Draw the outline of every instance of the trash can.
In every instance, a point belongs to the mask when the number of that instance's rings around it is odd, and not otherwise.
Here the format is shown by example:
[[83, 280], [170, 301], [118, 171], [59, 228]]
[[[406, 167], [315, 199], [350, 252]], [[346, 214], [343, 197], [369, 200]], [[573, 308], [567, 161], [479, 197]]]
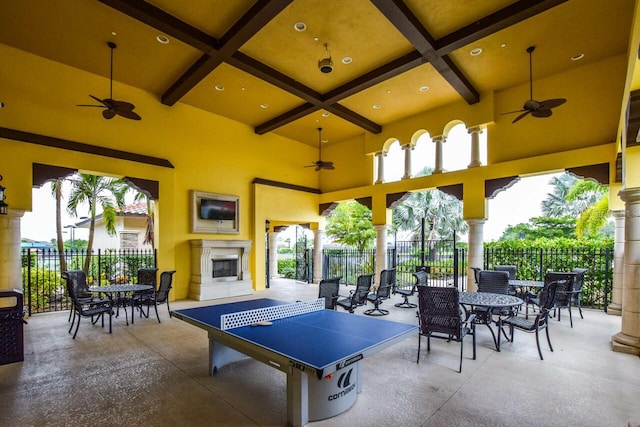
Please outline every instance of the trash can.
[[0, 365], [24, 361], [23, 328], [24, 321], [23, 294], [21, 290], [14, 289], [12, 290], [0, 290]]

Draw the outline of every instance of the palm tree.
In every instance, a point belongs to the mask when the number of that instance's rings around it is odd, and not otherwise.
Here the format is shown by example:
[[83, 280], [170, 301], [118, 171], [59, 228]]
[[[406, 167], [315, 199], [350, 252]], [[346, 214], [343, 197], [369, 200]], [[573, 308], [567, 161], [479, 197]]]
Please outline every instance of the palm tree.
[[[94, 237], [95, 219], [97, 212], [97, 207], [100, 206], [107, 233], [110, 235], [116, 234], [115, 223], [116, 225], [116, 209], [122, 209], [124, 206], [124, 195], [128, 191], [129, 187], [123, 180], [101, 176], [86, 174], [80, 174], [75, 176], [70, 180], [71, 184], [71, 191], [67, 207], [68, 212], [73, 216], [77, 216], [77, 210], [81, 204], [87, 203], [89, 207], [89, 215], [90, 221], [89, 236], [87, 248], [87, 254], [91, 253]], [[91, 256], [86, 256], [83, 269], [87, 274], [91, 261]]]
[[550, 183], [554, 186], [553, 193], [548, 194], [547, 198], [542, 203], [542, 210], [545, 215], [556, 218], [566, 217], [577, 218], [575, 233], [578, 237], [589, 236], [595, 236], [600, 228], [606, 224], [609, 213], [608, 204], [608, 187], [591, 180], [579, 179], [565, 172], [558, 177], [554, 177]]
[[[420, 235], [423, 219], [429, 232], [428, 240], [451, 239], [456, 231], [464, 233], [468, 230], [468, 226], [463, 219], [462, 202], [454, 197], [437, 190], [413, 193], [393, 210], [393, 225], [398, 230], [412, 232], [412, 239]], [[427, 167], [416, 176], [431, 175], [432, 169]]]

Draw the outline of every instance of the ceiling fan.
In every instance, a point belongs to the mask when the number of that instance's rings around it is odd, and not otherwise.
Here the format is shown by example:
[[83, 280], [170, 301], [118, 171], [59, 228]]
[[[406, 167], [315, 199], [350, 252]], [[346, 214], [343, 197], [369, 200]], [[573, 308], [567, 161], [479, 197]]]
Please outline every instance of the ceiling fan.
[[141, 117], [137, 113], [133, 111], [135, 107], [134, 105], [128, 102], [115, 100], [112, 95], [113, 87], [113, 52], [117, 45], [112, 42], [108, 42], [107, 44], [111, 50], [110, 71], [110, 94], [109, 98], [101, 99], [92, 95], [88, 95], [102, 105], [84, 104], [77, 105], [83, 107], [94, 107], [103, 108], [102, 115], [105, 119], [111, 119], [117, 115], [133, 120], [141, 120]]
[[315, 167], [315, 171], [318, 171], [322, 169], [331, 170], [335, 169], [333, 162], [327, 161], [322, 161], [322, 139], [321, 134], [322, 128], [317, 128], [318, 132], [319, 144], [319, 160], [305, 167]]
[[531, 116], [540, 118], [544, 117], [548, 117], [552, 115], [552, 109], [565, 103], [567, 99], [561, 98], [549, 99], [542, 101], [537, 101], [533, 99], [532, 74], [532, 54], [535, 49], [535, 46], [531, 46], [526, 49], [529, 54], [530, 70], [530, 99], [525, 102], [523, 108], [519, 110], [503, 113], [502, 114], [522, 113], [511, 122], [515, 123], [525, 117], [526, 115], [531, 114]]

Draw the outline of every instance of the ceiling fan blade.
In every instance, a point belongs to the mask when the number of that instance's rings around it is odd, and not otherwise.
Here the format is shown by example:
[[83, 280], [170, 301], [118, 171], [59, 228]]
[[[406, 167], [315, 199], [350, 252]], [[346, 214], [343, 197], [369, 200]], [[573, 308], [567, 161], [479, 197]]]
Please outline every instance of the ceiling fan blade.
[[501, 113], [499, 114], [504, 115], [516, 113], [521, 113], [526, 111], [528, 110], [521, 109], [520, 110], [516, 110], [508, 112]]
[[116, 113], [114, 110], [110, 109], [104, 109], [102, 113], [103, 117], [108, 120], [113, 118], [114, 116], [115, 118]]
[[335, 165], [334, 167], [333, 162], [325, 162], [322, 167], [325, 169], [329, 170], [333, 170], [335, 169]]
[[141, 116], [140, 116], [135, 112], [128, 109], [123, 110], [118, 108], [117, 108], [115, 109], [114, 110], [115, 114], [119, 115], [126, 118], [133, 120], [141, 120]]
[[125, 110], [133, 110], [135, 107], [135, 105], [131, 103], [123, 101], [120, 101], [112, 99], [106, 99], [105, 102], [107, 102], [112, 106], [115, 108]]
[[103, 100], [97, 97], [90, 94], [89, 95], [90, 97], [96, 101], [100, 103], [104, 106], [106, 107], [110, 107], [109, 106], [105, 101], [107, 100]]
[[542, 110], [546, 110], [554, 108], [563, 104], [567, 101], [563, 98], [558, 98], [556, 99], [550, 99], [543, 101], [540, 102], [538, 108]]
[[530, 113], [532, 112], [530, 111], [526, 111], [517, 117], [511, 122], [514, 123], [515, 123], [523, 118]]
[[92, 107], [105, 108], [105, 106], [104, 105], [100, 105], [84, 104], [78, 104], [75, 106], [86, 107]]
[[531, 112], [531, 115], [534, 117], [541, 118], [548, 117], [552, 115], [552, 113], [551, 109], [541, 109]]

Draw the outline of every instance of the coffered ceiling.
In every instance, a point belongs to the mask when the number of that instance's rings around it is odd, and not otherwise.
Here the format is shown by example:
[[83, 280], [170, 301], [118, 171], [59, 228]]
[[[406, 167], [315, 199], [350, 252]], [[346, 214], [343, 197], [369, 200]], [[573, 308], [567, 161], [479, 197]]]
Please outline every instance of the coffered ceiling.
[[[316, 128], [321, 125], [330, 144], [367, 132], [380, 133], [384, 126], [398, 119], [454, 102], [477, 103], [484, 95], [528, 82], [529, 58], [525, 48], [534, 44], [534, 80], [627, 51], [633, 0], [481, 0], [273, 0], [269, 1], [227, 0], [194, 0], [178, 2], [173, 0], [23, 0], [0, 2], [0, 43], [109, 78], [109, 40], [118, 44], [114, 52], [114, 80], [150, 92], [167, 106], [183, 103], [248, 124], [259, 134], [271, 132], [311, 145], [317, 145]], [[317, 61], [330, 56], [334, 66], [331, 73], [320, 72]], [[136, 100], [121, 91], [113, 96], [136, 104]], [[107, 87], [95, 89], [97, 97], [107, 98]], [[90, 101], [85, 93], [78, 93], [78, 104]]]

